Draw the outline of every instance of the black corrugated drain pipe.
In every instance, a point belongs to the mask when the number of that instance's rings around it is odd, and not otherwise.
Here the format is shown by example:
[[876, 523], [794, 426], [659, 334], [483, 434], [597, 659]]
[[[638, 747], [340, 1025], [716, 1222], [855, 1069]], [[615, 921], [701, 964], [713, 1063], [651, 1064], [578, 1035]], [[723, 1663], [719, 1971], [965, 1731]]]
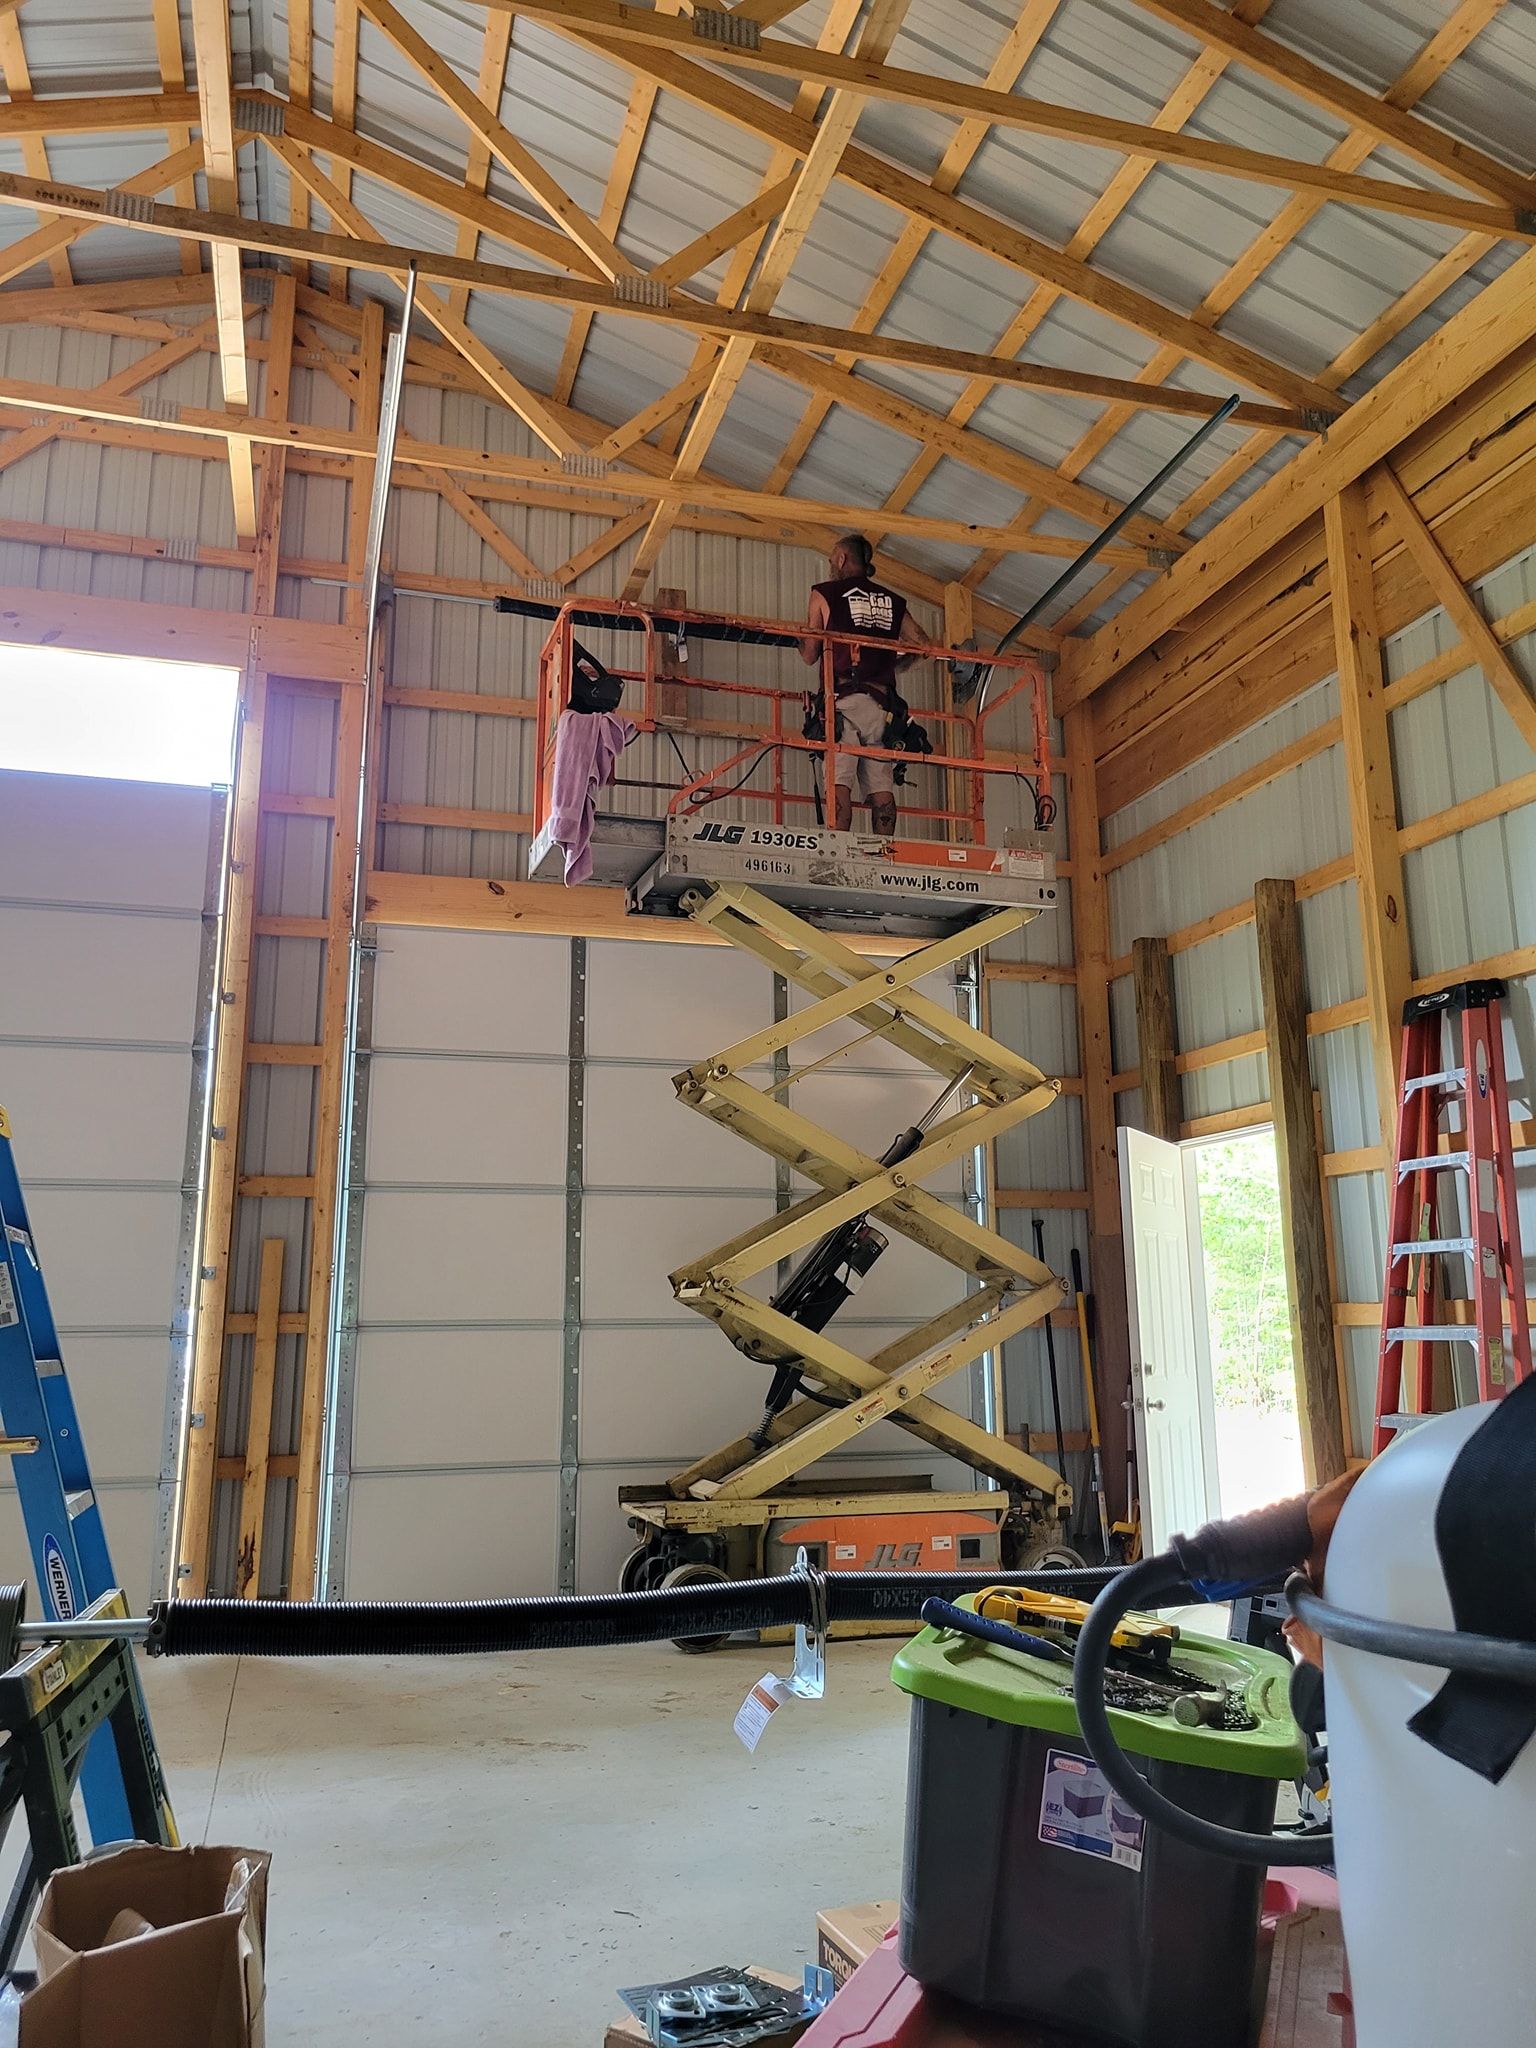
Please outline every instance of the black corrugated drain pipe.
[[454, 1602], [343, 1602], [307, 1604], [200, 1598], [156, 1604], [143, 1637], [148, 1654], [164, 1657], [226, 1655], [291, 1657], [472, 1654], [611, 1646], [814, 1624], [818, 1591], [828, 1623], [909, 1620], [916, 1626], [925, 1599], [955, 1599], [982, 1586], [1007, 1583], [1091, 1600], [1119, 1572], [1117, 1567], [1069, 1570], [805, 1574], [641, 1592]]

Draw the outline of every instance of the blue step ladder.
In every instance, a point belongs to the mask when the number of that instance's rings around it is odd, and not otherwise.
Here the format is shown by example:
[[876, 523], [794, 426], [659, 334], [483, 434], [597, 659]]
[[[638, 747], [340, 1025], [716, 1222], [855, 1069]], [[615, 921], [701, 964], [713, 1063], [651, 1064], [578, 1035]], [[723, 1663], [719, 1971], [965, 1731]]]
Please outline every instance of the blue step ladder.
[[[14, 1158], [9, 1120], [0, 1106], [0, 1430], [0, 1454], [9, 1454], [45, 1619], [70, 1620], [117, 1585], [100, 1510]], [[94, 1845], [133, 1838], [128, 1796], [111, 1729], [104, 1726], [90, 1741], [79, 1779]], [[136, 1707], [151, 1755], [153, 1744], [139, 1679], [129, 1660]], [[170, 1842], [178, 1840], [167, 1804], [163, 1815]]]

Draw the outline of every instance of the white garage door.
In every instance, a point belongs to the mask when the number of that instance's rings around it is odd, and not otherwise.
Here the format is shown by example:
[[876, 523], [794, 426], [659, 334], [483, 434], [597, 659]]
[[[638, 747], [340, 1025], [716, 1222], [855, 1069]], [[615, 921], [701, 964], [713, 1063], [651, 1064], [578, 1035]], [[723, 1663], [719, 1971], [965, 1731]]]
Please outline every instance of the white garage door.
[[[660, 1480], [757, 1420], [768, 1380], [712, 1327], [673, 1301], [666, 1273], [772, 1210], [774, 1163], [678, 1105], [669, 1078], [683, 1066], [773, 1020], [774, 984], [765, 967], [724, 949], [381, 928], [374, 967], [355, 1330], [343, 1333], [338, 1505], [327, 1589], [332, 1596], [446, 1598], [611, 1588], [631, 1539], [616, 1500], [620, 1483]], [[796, 1090], [797, 1105], [877, 1152], [930, 1104], [937, 1086], [902, 1056], [868, 1042]], [[955, 1296], [954, 1272], [898, 1238], [839, 1328], [867, 1351]], [[943, 1484], [966, 1485], [970, 1475], [887, 1424], [846, 1465], [935, 1473]], [[796, 1052], [797, 1065], [829, 1051], [831, 1036]], [[944, 1391], [958, 1407], [971, 1400], [965, 1377]], [[572, 1128], [580, 1141], [568, 1194]]]
[[[0, 1099], [10, 1115], [16, 1157], [116, 1567], [134, 1606], [164, 1591], [176, 1447], [169, 1397], [184, 1368], [192, 1231], [208, 1035], [223, 795], [202, 789], [0, 772]], [[32, 1577], [8, 1468], [0, 1473], [0, 1579]]]

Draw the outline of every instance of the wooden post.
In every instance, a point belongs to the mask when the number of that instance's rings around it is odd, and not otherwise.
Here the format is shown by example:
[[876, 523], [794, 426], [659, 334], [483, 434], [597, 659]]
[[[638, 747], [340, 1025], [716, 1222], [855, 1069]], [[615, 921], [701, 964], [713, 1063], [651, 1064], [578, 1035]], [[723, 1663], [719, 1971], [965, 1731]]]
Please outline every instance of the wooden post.
[[1125, 1488], [1130, 1380], [1129, 1333], [1118, 1164], [1109, 997], [1111, 955], [1107, 889], [1103, 872], [1091, 708], [1068, 713], [1062, 722], [1068, 784], [1067, 819], [1071, 862], [1070, 910], [1074, 940], [1086, 1175], [1089, 1201], [1089, 1283], [1095, 1300], [1097, 1388], [1106, 1489], [1113, 1519], [1130, 1512]]
[[1323, 1209], [1324, 1193], [1316, 1141], [1306, 1022], [1307, 1005], [1295, 887], [1291, 880], [1260, 880], [1254, 891], [1256, 928], [1298, 1400], [1304, 1467], [1309, 1487], [1342, 1474], [1346, 1464]]
[[1173, 1144], [1180, 1140], [1183, 1119], [1182, 1089], [1177, 1069], [1177, 1036], [1171, 956], [1165, 937], [1143, 937], [1133, 941], [1132, 958], [1144, 1127], [1149, 1134]]
[[1325, 505], [1325, 524], [1331, 583], [1331, 601], [1369, 1013], [1379, 1111], [1379, 1144], [1388, 1149], [1394, 1142], [1397, 1118], [1398, 1057], [1403, 1003], [1409, 994], [1412, 974], [1388, 718], [1384, 697], [1382, 657], [1374, 593], [1365, 487], [1356, 482]]
[[258, 1598], [271, 1447], [271, 1431], [285, 1243], [280, 1237], [262, 1241], [257, 1309], [250, 1382], [241, 1514], [241, 1531], [236, 1570], [237, 1588], [245, 1598]]
[[239, 695], [237, 756], [229, 846], [230, 872], [227, 888], [202, 1235], [199, 1256], [199, 1283], [179, 1534], [177, 1596], [201, 1597], [206, 1591], [210, 1557], [219, 1413], [224, 1372], [225, 1336], [244, 1091], [259, 840], [263, 734], [268, 694], [266, 668], [253, 658], [243, 670]]

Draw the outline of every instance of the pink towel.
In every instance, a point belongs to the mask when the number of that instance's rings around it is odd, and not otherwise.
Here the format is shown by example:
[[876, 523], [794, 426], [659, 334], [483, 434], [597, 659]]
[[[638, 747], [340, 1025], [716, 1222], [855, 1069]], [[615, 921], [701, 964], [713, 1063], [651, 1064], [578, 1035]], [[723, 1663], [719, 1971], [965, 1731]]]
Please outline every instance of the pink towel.
[[638, 731], [629, 720], [612, 713], [587, 713], [565, 710], [557, 726], [550, 820], [553, 839], [565, 850], [565, 884], [570, 885], [586, 881], [592, 873], [591, 843], [595, 814], [597, 790], [610, 784], [619, 757]]

